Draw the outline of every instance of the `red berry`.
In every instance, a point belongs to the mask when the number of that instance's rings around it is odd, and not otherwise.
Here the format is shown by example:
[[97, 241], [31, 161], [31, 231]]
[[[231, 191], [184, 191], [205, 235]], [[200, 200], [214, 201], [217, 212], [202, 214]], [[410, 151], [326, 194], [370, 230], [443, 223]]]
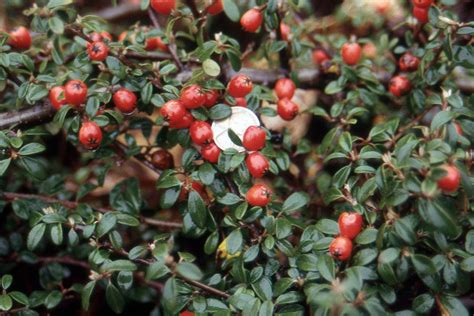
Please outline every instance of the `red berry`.
[[128, 34], [126, 31], [124, 31], [121, 33], [120, 34], [118, 38], [119, 42], [122, 42], [127, 38]]
[[127, 89], [123, 88], [121, 88], [114, 93], [113, 97], [113, 101], [116, 107], [123, 113], [127, 114], [131, 113], [136, 110], [137, 99], [136, 95], [131, 91]]
[[414, 6], [420, 8], [428, 8], [432, 5], [433, 1], [434, 0], [412, 0]]
[[443, 168], [446, 172], [446, 175], [439, 179], [437, 183], [438, 187], [443, 191], [449, 193], [455, 192], [458, 188], [460, 184], [461, 180], [461, 174], [457, 167], [452, 165], [444, 165]]
[[375, 45], [371, 42], [367, 42], [362, 48], [362, 54], [367, 58], [375, 58], [377, 55], [377, 49]]
[[102, 140], [102, 132], [100, 128], [95, 122], [90, 121], [88, 122], [84, 122], [81, 127], [79, 131], [79, 140], [84, 147], [91, 150], [95, 149], [99, 147]]
[[349, 259], [351, 255], [352, 249], [352, 241], [346, 237], [338, 236], [330, 243], [329, 250], [330, 253], [333, 258], [341, 261], [345, 261]]
[[253, 84], [251, 79], [248, 76], [240, 74], [235, 76], [231, 79], [231, 80], [228, 85], [228, 92], [232, 97], [236, 98], [240, 98], [244, 97], [251, 92], [253, 88]]
[[213, 138], [213, 133], [210, 124], [206, 122], [202, 121], [196, 121], [191, 124], [190, 129], [190, 135], [193, 142], [197, 144], [197, 145], [201, 145], [209, 144], [212, 142]]
[[30, 36], [29, 30], [25, 27], [23, 25], [12, 30], [9, 34], [10, 38], [9, 39], [8, 44], [14, 48], [21, 50], [25, 50], [30, 48], [32, 43], [31, 34]]
[[429, 20], [429, 8], [413, 7], [413, 14], [416, 19], [421, 23], [424, 24], [428, 22]]
[[145, 50], [150, 51], [159, 50], [165, 52], [169, 51], [168, 50], [168, 48], [166, 44], [158, 37], [154, 37], [150, 38], [147, 38], [145, 42]]
[[349, 213], [344, 211], [339, 217], [338, 221], [340, 233], [341, 236], [346, 237], [350, 239], [354, 239], [360, 232], [362, 228], [362, 224], [363, 220], [362, 216], [356, 212]]
[[185, 88], [181, 91], [180, 98], [181, 103], [188, 109], [194, 109], [198, 108], [202, 106], [206, 103], [206, 95], [204, 91], [199, 85], [194, 84]]
[[323, 64], [325, 61], [329, 61], [330, 60], [330, 56], [323, 50], [321, 49], [317, 49], [313, 51], [312, 55], [312, 59], [314, 63], [314, 64], [319, 65]]
[[259, 28], [261, 25], [263, 20], [263, 16], [261, 12], [256, 8], [254, 8], [249, 10], [243, 14], [240, 20], [240, 23], [243, 29], [248, 32], [256, 32]]
[[207, 199], [207, 194], [203, 185], [199, 182], [186, 178], [186, 179], [182, 187], [179, 195], [178, 200], [182, 201], [186, 199], [188, 195], [188, 193], [192, 190], [196, 191], [203, 199]]
[[283, 41], [289, 41], [289, 39], [291, 32], [291, 28], [286, 24], [282, 22], [280, 24], [280, 30], [281, 36]]
[[275, 90], [276, 94], [279, 99], [286, 98], [291, 99], [294, 95], [296, 88], [296, 86], [292, 80], [287, 78], [282, 78], [277, 81], [275, 85]]
[[270, 201], [272, 193], [272, 191], [264, 184], [254, 184], [248, 191], [246, 195], [246, 199], [249, 204], [253, 206], [258, 206], [263, 207], [267, 205]]
[[285, 99], [280, 99], [277, 104], [277, 112], [280, 117], [285, 120], [290, 121], [294, 119], [297, 115], [299, 112], [299, 106], [288, 98], [283, 98]]
[[88, 89], [84, 82], [83, 82], [79, 80], [69, 80], [64, 87], [65, 89], [64, 94], [66, 102], [74, 106], [78, 106], [86, 102], [87, 94]]
[[411, 90], [411, 83], [405, 76], [399, 75], [392, 78], [389, 83], [389, 91], [395, 96], [399, 97], [406, 94], [407, 93]]
[[269, 167], [269, 163], [266, 157], [260, 153], [258, 152], [253, 152], [248, 155], [246, 159], [246, 164], [249, 171], [253, 178], [260, 178], [264, 176], [264, 174], [268, 171]]
[[184, 311], [180, 313], [179, 316], [194, 316], [194, 313], [193, 313], [189, 311]]
[[113, 37], [112, 36], [109, 32], [105, 31], [103, 31], [99, 34], [104, 38], [102, 39], [106, 39], [110, 42], [114, 41], [113, 40]]
[[420, 61], [418, 57], [415, 56], [408, 52], [406, 53], [400, 57], [399, 62], [399, 66], [401, 71], [405, 72], [409, 72], [416, 71], [418, 67]]
[[57, 110], [58, 110], [64, 105], [67, 103], [65, 99], [65, 95], [64, 94], [65, 90], [64, 86], [56, 86], [51, 89], [49, 93], [49, 99], [53, 107]]
[[97, 41], [97, 42], [88, 43], [87, 48], [87, 52], [89, 56], [90, 59], [94, 61], [104, 61], [107, 57], [109, 52], [109, 48], [108, 47], [105, 43], [101, 41]]
[[163, 105], [160, 110], [160, 114], [163, 116], [164, 120], [169, 122], [170, 126], [175, 124], [179, 121], [184, 117], [186, 112], [187, 112], [184, 106], [180, 101], [176, 100], [170, 100]]
[[247, 107], [247, 100], [243, 97], [239, 98], [235, 98], [235, 106], [246, 107]]
[[156, 12], [161, 14], [168, 15], [176, 8], [176, 0], [151, 0], [151, 6]]
[[169, 169], [174, 167], [174, 162], [173, 157], [168, 151], [163, 149], [159, 149], [152, 154], [151, 158], [151, 162], [153, 166], [161, 170]]
[[454, 126], [456, 131], [459, 136], [463, 136], [463, 131], [461, 126], [458, 122], [454, 122]]
[[209, 143], [211, 144], [206, 145], [201, 148], [201, 155], [203, 159], [211, 163], [216, 163], [218, 162], [221, 151], [218, 146], [214, 143]]
[[182, 118], [175, 122], [171, 122], [170, 120], [169, 126], [172, 128], [189, 128], [194, 121], [194, 118], [186, 109], [185, 112]]
[[224, 9], [222, 0], [211, 0], [212, 2], [212, 4], [208, 7], [207, 12], [212, 15], [216, 15], [221, 13]]
[[253, 151], [257, 151], [261, 149], [265, 146], [266, 138], [266, 133], [261, 127], [255, 126], [251, 126], [249, 127], [248, 127], [243, 136], [243, 146], [248, 150]]
[[109, 32], [105, 31], [103, 31], [100, 33], [94, 32], [89, 35], [89, 39], [90, 38], [92, 42], [99, 42], [104, 40], [105, 39], [106, 39], [110, 42], [114, 41], [113, 40], [112, 36]]
[[218, 91], [216, 90], [210, 90], [206, 92], [205, 93], [205, 97], [206, 99], [204, 105], [208, 108], [212, 107], [213, 106], [217, 103], [217, 99], [218, 100], [220, 95]]
[[361, 53], [362, 51], [361, 46], [357, 43], [345, 43], [341, 48], [341, 54], [343, 62], [347, 64], [348, 65], [354, 65], [358, 63], [361, 57]]
[[389, 9], [391, 5], [391, 1], [389, 0], [378, 0], [373, 4], [374, 6], [376, 11], [383, 14], [384, 13]]

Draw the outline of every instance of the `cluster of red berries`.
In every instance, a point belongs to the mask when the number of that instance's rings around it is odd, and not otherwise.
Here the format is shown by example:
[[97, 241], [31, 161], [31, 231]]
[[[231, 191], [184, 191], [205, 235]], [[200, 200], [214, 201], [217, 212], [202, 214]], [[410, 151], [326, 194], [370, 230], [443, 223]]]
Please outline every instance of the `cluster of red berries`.
[[[165, 15], [169, 15], [172, 11], [176, 9], [176, 0], [151, 0], [151, 6], [155, 12]], [[213, 0], [210, 4], [206, 9], [208, 14], [215, 15], [220, 14], [224, 9], [222, 0]]]
[[24, 26], [20, 26], [12, 30], [9, 34], [8, 44], [14, 48], [20, 50], [26, 50], [30, 48], [32, 43], [32, 39], [28, 29]]
[[433, 3], [433, 0], [412, 0], [414, 6], [413, 9], [413, 15], [420, 23], [424, 24], [428, 22], [429, 20], [429, 9]]
[[362, 229], [363, 218], [359, 213], [355, 212], [347, 213], [349, 212], [343, 212], [339, 217], [338, 222], [339, 230], [340, 234], [331, 242], [329, 248], [329, 252], [333, 258], [341, 261], [345, 261], [349, 259], [351, 255], [352, 251], [352, 241], [359, 234]]
[[[53, 107], [58, 110], [63, 106], [67, 104], [77, 108], [86, 103], [88, 90], [87, 84], [80, 80], [70, 80], [63, 86], [56, 86], [51, 89], [49, 93], [49, 99]], [[79, 139], [86, 149], [94, 149], [98, 148], [102, 140], [102, 132], [99, 126], [95, 122], [89, 121], [84, 123], [83, 123], [79, 132]], [[137, 98], [133, 92], [124, 88], [120, 88], [114, 93], [112, 98], [115, 105], [122, 113], [127, 114], [134, 112], [136, 108]]]
[[299, 111], [299, 106], [291, 100], [293, 98], [296, 88], [295, 83], [290, 79], [286, 78], [282, 78], [277, 81], [275, 85], [275, 92], [278, 98], [277, 107], [277, 112], [280, 117], [285, 120], [290, 121], [294, 119], [298, 115]]
[[[397, 75], [392, 78], [389, 83], [389, 90], [395, 97], [400, 97], [408, 93], [411, 89], [411, 83], [409, 79], [404, 75]], [[408, 52], [400, 57], [399, 62], [399, 69], [403, 72], [412, 72], [417, 70], [420, 61], [418, 57], [415, 56], [409, 52]]]

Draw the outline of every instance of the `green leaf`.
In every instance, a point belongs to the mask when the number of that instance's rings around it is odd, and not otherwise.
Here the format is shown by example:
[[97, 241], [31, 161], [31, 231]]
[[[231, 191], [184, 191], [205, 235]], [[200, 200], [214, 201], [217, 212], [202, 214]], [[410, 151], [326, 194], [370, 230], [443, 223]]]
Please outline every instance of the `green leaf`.
[[451, 237], [455, 237], [460, 234], [461, 230], [453, 214], [436, 200], [430, 200], [418, 199], [418, 210], [420, 215], [424, 221], [438, 229], [442, 232], [446, 234]]
[[241, 251], [243, 244], [243, 240], [242, 233], [239, 228], [231, 232], [226, 240], [227, 244], [227, 250], [228, 254], [233, 255], [240, 251]]
[[201, 271], [195, 264], [187, 262], [182, 262], [177, 265], [176, 269], [177, 271], [180, 275], [193, 280], [200, 280], [203, 278], [203, 274]]
[[320, 255], [318, 259], [317, 267], [322, 277], [328, 281], [330, 281], [334, 280], [335, 276], [335, 264], [333, 258], [328, 255]]
[[123, 296], [121, 294], [117, 288], [111, 283], [109, 283], [106, 289], [106, 300], [109, 306], [114, 312], [118, 314], [122, 313], [125, 303]]
[[238, 7], [234, 0], [223, 0], [224, 11], [228, 18], [233, 21], [236, 22], [240, 20], [240, 12]]
[[12, 160], [11, 158], [7, 158], [9, 159], [0, 160], [0, 177], [6, 172]]
[[13, 277], [11, 275], [7, 274], [3, 276], [2, 275], [1, 282], [2, 288], [6, 290], [9, 288], [13, 280]]
[[18, 154], [24, 156], [36, 154], [42, 152], [46, 149], [44, 145], [37, 143], [29, 143], [24, 146], [19, 150]]
[[1, 296], [0, 294], [0, 309], [4, 311], [7, 311], [11, 309], [13, 305], [13, 304], [12, 300], [10, 296], [6, 294], [2, 294]]
[[13, 291], [9, 293], [9, 296], [14, 300], [19, 303], [23, 305], [30, 305], [28, 297], [23, 293], [18, 291]]
[[288, 197], [283, 204], [282, 209], [283, 212], [288, 214], [293, 212], [303, 207], [308, 204], [310, 199], [308, 194], [303, 192], [295, 192]]
[[194, 223], [199, 227], [203, 228], [206, 226], [207, 218], [207, 209], [200, 195], [196, 191], [192, 190], [193, 191], [189, 192], [188, 199], [188, 210]]
[[158, 279], [164, 276], [170, 272], [169, 268], [162, 262], [161, 261], [157, 261], [148, 266], [148, 267], [146, 271], [146, 279], [149, 280], [153, 280]]
[[116, 226], [117, 222], [117, 218], [113, 213], [109, 212], [104, 215], [100, 221], [97, 226], [97, 234], [99, 238], [102, 237], [111, 231]]
[[431, 310], [433, 306], [435, 301], [432, 295], [426, 293], [418, 296], [413, 300], [412, 307], [416, 312], [422, 314], [426, 314]]
[[436, 114], [431, 122], [430, 130], [434, 131], [443, 125], [451, 121], [455, 116], [456, 115], [452, 112], [446, 111], [441, 111]]
[[474, 272], [474, 256], [472, 256], [465, 259], [461, 262], [460, 267], [463, 271], [470, 272]]
[[134, 271], [138, 270], [136, 264], [129, 260], [116, 260], [114, 261], [109, 261], [102, 265], [101, 270], [105, 272], [124, 271]]
[[227, 193], [222, 197], [218, 197], [217, 199], [218, 203], [225, 205], [234, 205], [238, 203], [242, 200], [240, 197], [235, 194], [231, 193]]
[[214, 105], [209, 111], [209, 117], [213, 120], [220, 120], [224, 119], [228, 117], [232, 114], [232, 110], [231, 109], [228, 105], [222, 104], [216, 104], [218, 105]]
[[57, 16], [53, 16], [52, 18], [48, 19], [48, 23], [50, 28], [54, 33], [59, 34], [63, 34], [64, 32], [64, 22]]
[[212, 77], [216, 77], [219, 76], [221, 70], [219, 64], [213, 60], [211, 59], [206, 59], [202, 64], [204, 72], [208, 75]]
[[28, 235], [27, 242], [27, 246], [29, 250], [33, 250], [38, 246], [41, 241], [43, 237], [45, 232], [46, 226], [44, 223], [40, 223], [32, 228]]
[[417, 273], [421, 276], [427, 276], [433, 274], [437, 272], [436, 268], [432, 260], [428, 257], [424, 255], [423, 255], [416, 254], [411, 256], [411, 259], [415, 269]]

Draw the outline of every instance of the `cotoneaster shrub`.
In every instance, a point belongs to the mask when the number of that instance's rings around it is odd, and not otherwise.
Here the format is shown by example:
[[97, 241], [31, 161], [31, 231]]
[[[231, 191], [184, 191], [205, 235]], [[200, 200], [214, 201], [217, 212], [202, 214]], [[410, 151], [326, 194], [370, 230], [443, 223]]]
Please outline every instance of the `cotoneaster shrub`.
[[[459, 20], [454, 0], [422, 1], [346, 1], [340, 6], [329, 6], [333, 13], [322, 18], [318, 6], [328, 7], [329, 1], [196, 1], [152, 0], [74, 4], [72, 0], [47, 0], [23, 3], [24, 23], [12, 22], [0, 34], [0, 258], [1, 283], [0, 308], [7, 315], [62, 315], [69, 313], [144, 315], [470, 315], [473, 311], [471, 283], [474, 269], [474, 232], [472, 162], [474, 59], [474, 22]], [[19, 12], [9, 0], [4, 4], [11, 19]], [[239, 115], [245, 108], [252, 112], [245, 118]]]

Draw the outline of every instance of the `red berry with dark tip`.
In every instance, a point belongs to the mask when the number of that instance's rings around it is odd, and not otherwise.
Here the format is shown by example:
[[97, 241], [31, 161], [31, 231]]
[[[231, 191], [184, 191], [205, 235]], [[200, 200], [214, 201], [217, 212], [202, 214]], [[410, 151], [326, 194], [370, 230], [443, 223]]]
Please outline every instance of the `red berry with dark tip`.
[[345, 43], [341, 48], [341, 54], [343, 62], [347, 64], [348, 65], [354, 65], [358, 63], [361, 57], [362, 51], [361, 46], [357, 43]]
[[87, 48], [87, 52], [89, 56], [90, 59], [94, 61], [103, 61], [107, 58], [109, 51], [109, 49], [107, 45], [102, 41], [98, 41], [96, 42], [88, 43]]
[[331, 242], [329, 248], [329, 252], [334, 259], [342, 261], [346, 261], [350, 258], [352, 251], [352, 241], [346, 237], [340, 236], [338, 236]]
[[197, 144], [202, 146], [203, 145], [210, 144], [213, 140], [213, 133], [210, 124], [206, 122], [202, 121], [196, 121], [191, 124], [190, 129], [190, 135], [193, 142]]
[[343, 212], [339, 217], [338, 222], [340, 234], [341, 236], [346, 237], [350, 239], [354, 239], [360, 232], [362, 228], [363, 218], [359, 213], [355, 212], [347, 213], [349, 212]]
[[259, 11], [256, 7], [245, 12], [242, 16], [240, 20], [240, 23], [243, 29], [248, 32], [256, 32], [260, 27], [263, 21], [263, 15], [260, 10]]
[[216, 163], [218, 162], [221, 151], [218, 146], [214, 143], [209, 143], [211, 144], [206, 145], [201, 148], [201, 152], [200, 152], [203, 159], [211, 163]]
[[64, 96], [67, 103], [72, 105], [74, 106], [78, 106], [85, 103], [87, 96], [88, 89], [85, 83], [79, 80], [70, 80], [65, 84], [64, 89]]
[[184, 117], [187, 111], [183, 104], [180, 101], [176, 100], [170, 100], [163, 105], [160, 110], [160, 114], [163, 116], [164, 120], [169, 122], [170, 126], [174, 125]]
[[277, 104], [277, 112], [280, 117], [285, 120], [290, 121], [292, 120], [298, 115], [299, 111], [299, 106], [288, 98], [283, 98], [285, 99], [280, 99]]
[[64, 95], [65, 90], [64, 86], [56, 86], [51, 89], [49, 93], [49, 99], [53, 107], [57, 110], [58, 110], [67, 103], [65, 99], [65, 93]]
[[405, 76], [399, 75], [392, 78], [389, 83], [389, 90], [394, 96], [399, 97], [404, 95], [408, 93], [411, 89], [411, 83]]
[[272, 191], [264, 184], [259, 183], [252, 186], [248, 191], [246, 195], [246, 199], [249, 204], [253, 206], [258, 206], [263, 207], [269, 204], [269, 203], [271, 199]]
[[151, 0], [151, 6], [155, 12], [165, 15], [169, 15], [176, 7], [176, 0]]
[[456, 191], [458, 188], [460, 184], [461, 180], [461, 174], [457, 167], [453, 165], [446, 165], [442, 167], [446, 172], [446, 173], [443, 177], [438, 180], [437, 184], [439, 188], [443, 191], [447, 193], [451, 193]]
[[194, 84], [187, 87], [182, 90], [180, 96], [180, 100], [184, 106], [188, 109], [194, 109], [198, 108], [202, 106], [206, 103], [206, 96], [205, 91], [198, 85]]
[[249, 171], [253, 178], [260, 178], [264, 176], [264, 174], [268, 171], [269, 167], [269, 163], [266, 157], [260, 153], [258, 152], [253, 152], [248, 155], [246, 159], [246, 164]]
[[102, 132], [99, 126], [94, 122], [90, 121], [91, 122], [84, 122], [81, 127], [79, 131], [79, 140], [82, 145], [86, 148], [90, 150], [91, 150], [95, 149], [99, 147], [102, 140]]
[[121, 88], [114, 93], [113, 97], [113, 101], [116, 107], [123, 113], [127, 114], [131, 113], [136, 110], [137, 99], [136, 95], [131, 91], [125, 88]]
[[238, 75], [234, 76], [231, 80], [228, 85], [228, 92], [232, 97], [237, 98], [242, 98], [249, 94], [252, 91], [253, 87], [253, 82], [248, 76], [241, 74]]
[[248, 127], [243, 136], [243, 145], [247, 150], [252, 151], [257, 151], [261, 149], [265, 146], [266, 140], [266, 133], [261, 127], [255, 126], [251, 126], [249, 127]]
[[406, 53], [400, 57], [399, 62], [399, 66], [401, 71], [405, 72], [409, 72], [416, 71], [418, 67], [420, 61], [419, 58], [408, 52]]
[[294, 95], [296, 88], [296, 86], [292, 80], [287, 78], [281, 78], [276, 82], [275, 87], [275, 92], [277, 96], [279, 99], [286, 98], [291, 99]]

